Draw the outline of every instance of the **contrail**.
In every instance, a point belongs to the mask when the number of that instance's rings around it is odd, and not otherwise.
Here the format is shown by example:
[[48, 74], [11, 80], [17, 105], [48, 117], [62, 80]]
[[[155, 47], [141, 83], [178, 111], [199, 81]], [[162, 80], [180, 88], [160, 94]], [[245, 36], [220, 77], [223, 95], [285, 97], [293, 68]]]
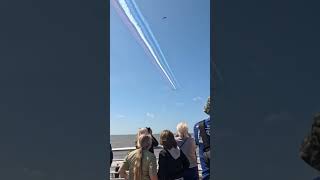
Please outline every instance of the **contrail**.
[[163, 53], [152, 32], [149, 26], [146, 21], [145, 21], [134, 0], [111, 0], [112, 3], [118, 12], [125, 22], [134, 33], [141, 42], [147, 51], [152, 57], [167, 79], [170, 83], [173, 89], [177, 89], [174, 76], [165, 58]]

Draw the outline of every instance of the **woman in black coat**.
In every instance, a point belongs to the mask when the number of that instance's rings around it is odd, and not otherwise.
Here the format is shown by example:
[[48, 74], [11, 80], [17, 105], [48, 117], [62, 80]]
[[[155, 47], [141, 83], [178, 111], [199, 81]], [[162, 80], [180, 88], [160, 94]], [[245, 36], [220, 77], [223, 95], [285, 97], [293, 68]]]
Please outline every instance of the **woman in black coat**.
[[161, 180], [170, 180], [183, 179], [183, 175], [184, 171], [188, 169], [190, 164], [189, 161], [182, 151], [183, 150], [180, 150], [174, 137], [173, 133], [168, 130], [165, 130], [161, 132], [160, 139], [160, 144], [163, 145], [164, 149], [160, 151], [158, 165], [159, 163], [158, 175], [158, 179]]

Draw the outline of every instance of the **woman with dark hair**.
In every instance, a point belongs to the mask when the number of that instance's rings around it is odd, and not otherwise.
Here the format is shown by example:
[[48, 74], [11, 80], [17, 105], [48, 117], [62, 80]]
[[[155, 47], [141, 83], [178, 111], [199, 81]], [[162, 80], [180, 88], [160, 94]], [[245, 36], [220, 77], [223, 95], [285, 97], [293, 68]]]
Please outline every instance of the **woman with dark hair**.
[[158, 164], [159, 162], [158, 176], [159, 180], [172, 180], [183, 179], [183, 174], [186, 169], [188, 169], [190, 164], [187, 158], [184, 154], [179, 148], [175, 139], [173, 133], [168, 130], [165, 130], [161, 132], [160, 137], [160, 143], [163, 147], [164, 149], [160, 151], [159, 155], [159, 159]]
[[[124, 178], [126, 180], [128, 179], [133, 180], [156, 180], [158, 179], [157, 174], [157, 167], [156, 158], [154, 154], [150, 152], [149, 151], [149, 147], [150, 148], [152, 144], [152, 140], [150, 135], [143, 134], [139, 136], [137, 143], [137, 149], [131, 152], [126, 156], [124, 161], [119, 171], [120, 177]], [[126, 172], [126, 171], [129, 171], [129, 177]]]

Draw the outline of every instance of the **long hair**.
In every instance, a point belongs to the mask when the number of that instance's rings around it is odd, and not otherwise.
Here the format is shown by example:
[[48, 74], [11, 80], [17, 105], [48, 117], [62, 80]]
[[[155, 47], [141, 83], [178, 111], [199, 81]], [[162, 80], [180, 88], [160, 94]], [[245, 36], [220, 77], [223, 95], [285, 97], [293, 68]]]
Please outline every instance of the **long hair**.
[[170, 150], [172, 148], [177, 148], [177, 143], [172, 132], [168, 130], [165, 130], [161, 132], [160, 137], [160, 144], [163, 145], [164, 149], [166, 149]]
[[181, 122], [177, 125], [176, 129], [177, 127], [177, 133], [179, 137], [184, 138], [190, 137], [188, 131], [188, 127], [186, 123], [185, 122]]
[[135, 160], [136, 158], [134, 165], [134, 170], [133, 168], [134, 174], [134, 180], [141, 180], [142, 178], [142, 164], [143, 150], [148, 150], [150, 147], [152, 143], [152, 140], [150, 135], [145, 134], [141, 134], [138, 139], [137, 144], [137, 151], [135, 155]]

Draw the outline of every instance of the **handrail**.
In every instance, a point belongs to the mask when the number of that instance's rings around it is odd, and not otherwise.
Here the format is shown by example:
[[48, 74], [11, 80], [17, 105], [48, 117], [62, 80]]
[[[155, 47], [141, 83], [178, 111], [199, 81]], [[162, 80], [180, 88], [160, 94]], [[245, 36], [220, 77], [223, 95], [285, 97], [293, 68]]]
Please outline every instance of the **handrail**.
[[[112, 151], [115, 152], [127, 151], [131, 151], [136, 149], [136, 147], [125, 147], [121, 148], [112, 148]], [[125, 160], [123, 159], [113, 159], [113, 162], [117, 161], [121, 162]], [[154, 147], [154, 149], [163, 149], [163, 146], [159, 145], [159, 146]], [[197, 164], [200, 164], [200, 160], [197, 154]], [[158, 161], [158, 156], [157, 159]]]
[[[114, 152], [125, 151], [129, 151], [134, 150], [137, 148], [135, 147], [123, 147], [121, 148], [112, 148], [112, 151]], [[154, 147], [154, 149], [163, 149], [163, 146], [161, 145]]]

